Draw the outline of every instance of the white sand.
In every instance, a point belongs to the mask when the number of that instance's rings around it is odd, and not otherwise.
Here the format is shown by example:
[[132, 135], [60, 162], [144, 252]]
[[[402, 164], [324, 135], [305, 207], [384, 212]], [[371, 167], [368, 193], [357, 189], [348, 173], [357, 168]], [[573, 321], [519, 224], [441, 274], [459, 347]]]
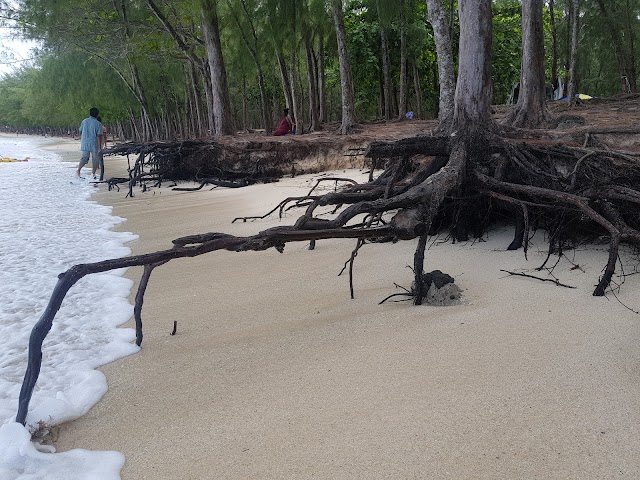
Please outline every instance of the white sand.
[[[500, 269], [544, 275], [532, 270], [544, 261], [546, 245], [537, 237], [526, 261], [521, 251], [507, 253], [511, 230], [489, 234], [486, 242], [432, 245], [426, 256], [426, 270], [440, 269], [452, 275], [463, 289], [467, 304], [454, 307], [414, 307], [407, 303], [377, 304], [394, 290], [393, 282], [409, 287], [415, 241], [366, 246], [357, 257], [355, 267], [356, 300], [349, 299], [348, 276], [336, 276], [356, 242], [337, 240], [320, 241], [313, 252], [304, 244], [288, 244], [284, 252], [215, 252], [191, 259], [175, 260], [154, 271], [143, 307], [144, 339], [142, 352], [102, 368], [109, 381], [108, 395], [83, 418], [63, 427], [57, 447], [121, 451], [126, 455], [123, 479], [305, 479], [440, 478], [461, 479], [579, 479], [640, 478], [640, 320], [613, 297], [595, 298], [590, 294], [606, 261], [606, 246], [574, 253], [579, 270], [563, 259], [553, 272], [562, 282], [578, 287], [570, 290], [532, 279], [506, 276]], [[125, 192], [100, 192], [95, 199], [114, 206], [114, 214], [129, 219], [118, 228], [139, 234], [140, 240], [130, 245], [136, 254], [170, 247], [172, 238], [211, 231], [248, 235], [277, 224], [277, 218], [231, 225], [235, 216], [263, 214], [287, 196], [307, 193], [309, 176], [267, 185], [184, 193], [162, 188], [125, 200]], [[634, 310], [640, 310], [640, 274], [628, 277], [617, 297]], [[174, 320], [178, 320], [177, 336], [169, 336]], [[117, 161], [107, 158], [107, 177]], [[142, 271], [131, 269], [127, 275], [137, 280]], [[283, 222], [292, 223], [299, 213], [290, 213]]]

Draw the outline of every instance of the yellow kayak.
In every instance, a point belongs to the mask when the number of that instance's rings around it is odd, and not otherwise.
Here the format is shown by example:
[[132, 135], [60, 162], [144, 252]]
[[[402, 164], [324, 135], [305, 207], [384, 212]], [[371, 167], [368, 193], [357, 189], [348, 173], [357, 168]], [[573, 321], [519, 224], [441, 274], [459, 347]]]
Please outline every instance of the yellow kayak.
[[7, 157], [0, 157], [0, 162], [25, 162], [29, 160], [29, 156], [24, 159], [18, 159]]

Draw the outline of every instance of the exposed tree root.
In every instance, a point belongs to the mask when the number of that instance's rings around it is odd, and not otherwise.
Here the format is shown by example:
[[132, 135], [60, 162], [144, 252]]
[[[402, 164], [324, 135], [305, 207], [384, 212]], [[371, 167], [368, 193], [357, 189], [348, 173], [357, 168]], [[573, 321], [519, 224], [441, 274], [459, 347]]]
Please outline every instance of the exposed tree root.
[[[113, 179], [108, 181], [110, 188], [124, 182], [130, 182], [129, 196], [133, 196], [133, 186], [153, 180], [158, 187], [166, 180], [193, 180], [227, 187], [236, 188], [260, 182], [265, 183], [275, 181], [284, 175], [305, 173], [298, 163], [314, 155], [321, 156], [339, 153], [342, 144], [325, 140], [319, 140], [312, 142], [271, 140], [263, 139], [259, 141], [251, 141], [230, 143], [196, 140], [173, 142], [130, 143], [120, 144], [102, 151], [103, 155], [125, 155], [129, 160], [129, 179]], [[135, 157], [135, 161], [131, 161], [130, 157]]]
[[[448, 228], [454, 240], [479, 237], [499, 219], [511, 218], [516, 228], [510, 249], [527, 248], [530, 230], [543, 229], [549, 232], [549, 255], [585, 240], [606, 237], [609, 241], [609, 258], [593, 295], [603, 295], [614, 275], [620, 244], [640, 245], [640, 162], [634, 152], [616, 152], [600, 147], [571, 146], [551, 141], [524, 141], [490, 135], [470, 137], [459, 131], [455, 136], [419, 137], [392, 142], [373, 142], [365, 154], [377, 162], [386, 161], [385, 169], [378, 177], [364, 184], [353, 183], [323, 195], [312, 195], [317, 185], [306, 196], [288, 198], [262, 217], [238, 217], [234, 221], [262, 218], [292, 206], [304, 206], [306, 210], [292, 226], [270, 228], [247, 238], [216, 232], [176, 239], [172, 249], [141, 255], [73, 266], [60, 276], [47, 307], [32, 332], [29, 345], [29, 363], [20, 395], [17, 421], [24, 425], [30, 399], [40, 370], [42, 343], [68, 290], [84, 275], [125, 267], [145, 266], [136, 298], [135, 312], [137, 344], [142, 341], [141, 309], [145, 290], [154, 268], [177, 258], [192, 257], [218, 250], [238, 251], [275, 249], [282, 251], [286, 243], [334, 238], [352, 238], [358, 241], [345, 267], [349, 266], [351, 291], [353, 297], [353, 261], [365, 241], [392, 241], [419, 238], [413, 261], [415, 279], [414, 304], [422, 303], [424, 253], [428, 235]], [[130, 185], [150, 178], [159, 183], [171, 177], [170, 167], [177, 146], [150, 145], [134, 147], [139, 156], [129, 181]], [[180, 148], [195, 148], [196, 156], [218, 151], [220, 147], [213, 143], [208, 147], [183, 142]], [[215, 171], [203, 174], [233, 181], [234, 172], [219, 173], [225, 169], [216, 163]], [[252, 170], [266, 178], [273, 174], [255, 163]], [[111, 153], [128, 153], [127, 146], [111, 149]], [[320, 207], [334, 207], [329, 215]], [[242, 177], [256, 179], [244, 173]]]
[[245, 222], [248, 220], [253, 220], [262, 219], [266, 218], [272, 214], [276, 211], [279, 211], [279, 217], [282, 218], [285, 208], [290, 202], [295, 202], [294, 206], [300, 206], [302, 201], [309, 200], [314, 200], [318, 198], [317, 196], [306, 196], [302, 197], [289, 197], [282, 201], [274, 208], [263, 215], [259, 216], [236, 217], [231, 221], [234, 223], [239, 220]]
[[541, 278], [536, 276], [517, 272], [513, 272], [501, 269], [500, 271], [508, 274], [514, 276], [520, 276], [534, 279], [546, 282], [550, 282], [555, 284], [555, 285], [567, 288], [575, 289], [576, 287], [564, 284], [560, 282], [556, 279]]
[[212, 178], [200, 179], [197, 180], [201, 183], [198, 187], [173, 187], [172, 190], [177, 191], [197, 191], [202, 189], [206, 185], [212, 184], [211, 185], [224, 187], [231, 188], [241, 188], [253, 184], [257, 183], [257, 180], [249, 179], [241, 179], [234, 181], [227, 180], [211, 177]]

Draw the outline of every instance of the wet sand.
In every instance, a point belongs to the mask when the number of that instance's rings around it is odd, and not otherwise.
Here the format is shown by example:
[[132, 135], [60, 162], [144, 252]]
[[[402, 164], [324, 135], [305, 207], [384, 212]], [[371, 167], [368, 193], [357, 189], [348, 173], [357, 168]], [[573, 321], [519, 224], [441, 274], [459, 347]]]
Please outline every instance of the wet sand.
[[[348, 275], [337, 276], [356, 242], [343, 240], [320, 241], [312, 252], [305, 243], [287, 244], [283, 255], [274, 250], [242, 253], [215, 252], [191, 259], [178, 259], [154, 270], [143, 307], [144, 338], [141, 353], [102, 367], [109, 383], [109, 392], [86, 416], [61, 428], [57, 449], [82, 448], [120, 451], [127, 457], [122, 479], [307, 479], [427, 478], [432, 479], [560, 478], [599, 479], [640, 477], [640, 318], [611, 296], [599, 299], [590, 295], [606, 260], [606, 245], [570, 252], [571, 263], [563, 258], [552, 273], [562, 282], [578, 288], [572, 290], [537, 280], [506, 275], [501, 268], [551, 278], [536, 270], [547, 254], [541, 232], [535, 237], [527, 260], [521, 251], [506, 252], [513, 231], [505, 228], [491, 233], [483, 241], [457, 244], [434, 239], [426, 255], [426, 270], [439, 269], [453, 276], [464, 291], [464, 304], [452, 307], [411, 306], [410, 302], [377, 304], [395, 291], [394, 282], [409, 288], [415, 241], [365, 246], [355, 261], [355, 300], [349, 298]], [[249, 235], [278, 224], [291, 224], [301, 212], [292, 210], [286, 217], [231, 224], [233, 217], [263, 214], [285, 197], [307, 193], [317, 175], [243, 188], [176, 192], [163, 187], [125, 199], [126, 190], [108, 192], [102, 185], [93, 199], [113, 207], [113, 214], [128, 219], [117, 228], [138, 234], [139, 240], [129, 244], [135, 254], [170, 248], [172, 238], [211, 231]], [[616, 297], [635, 311], [640, 310], [640, 275], [628, 277]], [[106, 157], [107, 176], [121, 176], [124, 162]], [[365, 179], [363, 171], [333, 172]], [[130, 269], [126, 275], [137, 281], [142, 269]], [[169, 335], [177, 319], [177, 335]]]

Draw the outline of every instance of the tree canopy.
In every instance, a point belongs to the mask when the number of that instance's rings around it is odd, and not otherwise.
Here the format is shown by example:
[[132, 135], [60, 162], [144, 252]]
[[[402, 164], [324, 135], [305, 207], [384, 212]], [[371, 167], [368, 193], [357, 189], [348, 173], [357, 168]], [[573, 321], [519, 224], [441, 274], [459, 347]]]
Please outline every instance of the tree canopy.
[[[74, 129], [91, 106], [97, 106], [113, 132], [127, 139], [195, 138], [213, 133], [228, 133], [237, 129], [273, 129], [284, 106], [294, 107], [303, 131], [343, 119], [344, 85], [331, 3], [318, 0], [187, 0], [180, 2], [161, 0], [99, 2], [95, 0], [70, 1], [23, 0], [15, 9], [11, 3], [0, 2], [0, 19], [18, 35], [42, 41], [41, 55], [33, 65], [0, 79], [0, 125], [15, 128], [46, 127], [63, 130]], [[415, 117], [434, 118], [438, 116], [439, 81], [434, 33], [428, 18], [426, 1], [350, 0], [336, 4], [342, 9], [347, 53], [352, 68], [354, 122], [396, 118], [411, 110]], [[583, 0], [579, 5], [577, 90], [595, 96], [636, 92], [635, 41], [639, 26], [640, 0]], [[506, 103], [520, 77], [522, 33], [522, 3], [518, 0], [493, 0], [492, 57], [493, 104]], [[558, 83], [554, 76], [567, 81], [571, 38], [568, 0], [544, 1], [544, 23], [546, 82]], [[451, 31], [452, 52], [456, 57], [459, 26], [456, 2], [442, 2]], [[215, 36], [207, 42], [207, 21], [215, 11], [216, 21]], [[218, 55], [211, 57], [212, 45], [220, 44]], [[229, 124], [223, 132], [216, 127], [223, 121]]]

